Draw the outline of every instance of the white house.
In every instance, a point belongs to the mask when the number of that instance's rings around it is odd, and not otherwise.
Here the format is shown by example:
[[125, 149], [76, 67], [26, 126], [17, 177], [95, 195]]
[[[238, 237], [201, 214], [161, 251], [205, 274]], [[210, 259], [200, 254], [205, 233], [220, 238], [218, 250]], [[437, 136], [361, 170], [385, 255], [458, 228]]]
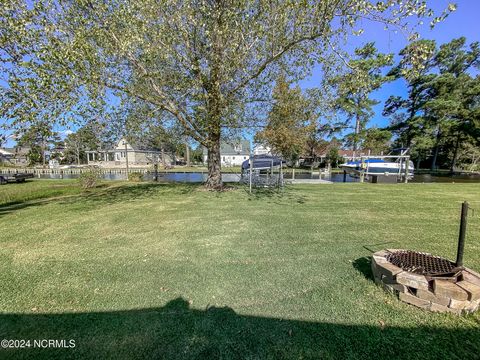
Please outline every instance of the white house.
[[125, 166], [128, 158], [128, 165], [148, 165], [156, 163], [165, 163], [165, 165], [171, 165], [173, 161], [173, 156], [164, 152], [149, 148], [141, 144], [133, 143], [128, 142], [125, 138], [121, 138], [117, 143], [114, 149], [106, 150], [86, 151], [88, 163], [90, 165], [96, 165], [108, 167], [109, 166]]
[[[244, 140], [231, 143], [222, 142], [220, 147], [221, 165], [226, 167], [231, 166], [240, 166], [245, 160], [249, 159], [250, 153], [250, 145], [249, 141]], [[207, 163], [208, 156], [206, 148], [204, 148], [203, 157], [205, 163]]]

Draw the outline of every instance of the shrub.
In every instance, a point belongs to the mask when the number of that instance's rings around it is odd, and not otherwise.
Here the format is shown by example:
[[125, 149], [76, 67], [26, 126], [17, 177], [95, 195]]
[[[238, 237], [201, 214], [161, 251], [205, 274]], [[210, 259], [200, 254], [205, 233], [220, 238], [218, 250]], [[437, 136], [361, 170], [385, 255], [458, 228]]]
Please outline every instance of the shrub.
[[79, 180], [80, 184], [83, 189], [88, 189], [95, 188], [101, 178], [101, 173], [100, 169], [94, 167], [90, 167], [85, 171], [80, 174]]
[[143, 180], [143, 174], [139, 172], [131, 172], [133, 173], [129, 173], [128, 180], [134, 182], [139, 182]]

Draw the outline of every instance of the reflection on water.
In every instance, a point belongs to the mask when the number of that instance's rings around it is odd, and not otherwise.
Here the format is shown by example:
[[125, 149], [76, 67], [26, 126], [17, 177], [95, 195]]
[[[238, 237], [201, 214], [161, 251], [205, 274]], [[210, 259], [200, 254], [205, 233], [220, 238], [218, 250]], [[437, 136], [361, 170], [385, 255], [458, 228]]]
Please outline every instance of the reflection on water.
[[[415, 183], [471, 183], [480, 182], [480, 175], [441, 175], [421, 174], [417, 174], [408, 182]], [[331, 175], [323, 176], [322, 179], [328, 180], [334, 182], [343, 182], [343, 174], [333, 174]], [[359, 182], [359, 178], [355, 178], [347, 175], [346, 180], [348, 182]]]
[[412, 182], [419, 183], [450, 183], [454, 182], [463, 183], [469, 183], [480, 182], [480, 175], [446, 175], [438, 176], [440, 175], [423, 174], [415, 175]]
[[[409, 182], [418, 183], [467, 183], [480, 182], [480, 175], [439, 175], [421, 174], [416, 176]], [[207, 173], [194, 172], [190, 173], [176, 172], [159, 173], [158, 181], [163, 182], [177, 182], [200, 183], [204, 182], [207, 177]], [[40, 176], [35, 175], [36, 178], [51, 179], [74, 179], [79, 177], [79, 174], [41, 174]], [[236, 182], [240, 181], [240, 174], [234, 173], [222, 173], [222, 181], [227, 182]], [[322, 175], [322, 179], [334, 182], [343, 182], [343, 173], [338, 174]], [[126, 180], [125, 174], [120, 174], [104, 173], [103, 178], [107, 180]], [[295, 173], [295, 179], [318, 179], [318, 174], [313, 176], [309, 173]], [[347, 175], [346, 182], [358, 182], [359, 179]], [[144, 174], [144, 180], [153, 180], [153, 174], [149, 173]], [[292, 177], [292, 173], [286, 173], [284, 178], [289, 181]]]

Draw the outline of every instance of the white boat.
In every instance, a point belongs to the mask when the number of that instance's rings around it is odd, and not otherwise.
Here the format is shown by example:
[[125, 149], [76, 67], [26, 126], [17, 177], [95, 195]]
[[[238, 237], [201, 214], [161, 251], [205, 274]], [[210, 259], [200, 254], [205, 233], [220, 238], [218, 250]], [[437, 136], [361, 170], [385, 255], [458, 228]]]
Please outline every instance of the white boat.
[[[405, 172], [406, 160], [405, 151], [399, 156], [364, 156], [357, 160], [351, 161], [340, 165], [341, 170], [342, 169], [352, 176], [358, 176], [362, 173], [366, 175], [384, 175], [388, 176], [391, 175], [404, 176]], [[408, 173], [407, 178], [413, 178], [414, 172], [414, 166], [413, 162], [409, 160], [408, 163]]]

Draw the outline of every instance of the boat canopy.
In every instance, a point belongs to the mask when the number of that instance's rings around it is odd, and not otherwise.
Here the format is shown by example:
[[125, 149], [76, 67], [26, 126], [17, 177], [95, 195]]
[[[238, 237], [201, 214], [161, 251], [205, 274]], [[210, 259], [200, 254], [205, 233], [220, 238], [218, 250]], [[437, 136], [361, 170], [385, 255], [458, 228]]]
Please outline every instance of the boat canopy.
[[[385, 163], [386, 161], [382, 159], [377, 159], [371, 158], [373, 159], [364, 159], [364, 161], [363, 161], [365, 164], [368, 163], [372, 164], [375, 163]], [[352, 161], [345, 163], [348, 165], [361, 165], [362, 163], [363, 162], [360, 160], [355, 160], [357, 161]]]
[[[268, 169], [272, 167], [280, 167], [283, 161], [279, 158], [274, 156], [268, 155], [256, 155], [252, 157], [253, 164], [252, 162], [252, 169], [258, 170], [261, 169]], [[242, 163], [242, 170], [245, 170], [250, 169], [250, 159], [246, 160]]]

